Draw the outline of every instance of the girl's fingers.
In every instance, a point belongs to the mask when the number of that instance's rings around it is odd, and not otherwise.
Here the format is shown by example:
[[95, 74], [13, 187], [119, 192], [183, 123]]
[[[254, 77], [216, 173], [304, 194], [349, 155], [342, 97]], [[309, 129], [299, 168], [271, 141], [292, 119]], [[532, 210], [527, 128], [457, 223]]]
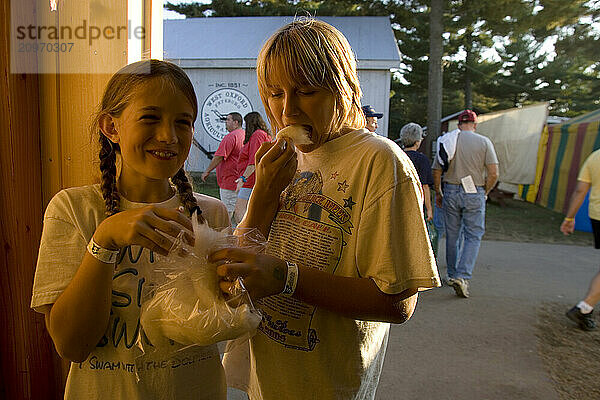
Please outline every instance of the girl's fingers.
[[297, 154], [294, 149], [293, 145], [288, 145], [285, 150], [281, 153], [279, 157], [272, 162], [273, 166], [277, 169], [279, 169], [286, 165], [290, 162], [297, 162]]
[[221, 290], [224, 294], [232, 294], [235, 284], [234, 282], [224, 281], [220, 281], [219, 284], [219, 286]]
[[255, 166], [259, 162], [266, 153], [274, 146], [275, 146], [275, 142], [263, 142], [255, 154]]
[[281, 138], [276, 141], [261, 159], [263, 162], [270, 163], [276, 163], [276, 161], [284, 162], [290, 157], [292, 153], [295, 153], [294, 148], [292, 144], [286, 142], [285, 138]]
[[255, 259], [255, 254], [243, 249], [237, 248], [224, 248], [213, 253], [209, 255], [208, 261], [212, 263], [216, 263], [220, 261], [243, 263], [249, 263]]
[[141, 226], [139, 229], [139, 236], [144, 237], [153, 244], [149, 246], [143, 246], [158, 252], [163, 255], [168, 255], [169, 252], [173, 245], [173, 241], [165, 236], [161, 234], [152, 228], [147, 226]]
[[164, 220], [168, 220], [173, 221], [177, 223], [182, 226], [189, 231], [193, 230], [191, 219], [187, 217], [184, 213], [176, 209], [172, 209], [163, 207], [153, 207], [153, 213], [159, 217]]
[[150, 239], [140, 234], [135, 243], [154, 252], [160, 254], [164, 256], [168, 256], [168, 250], [166, 250], [160, 246]]
[[184, 238], [187, 244], [194, 244], [194, 235], [192, 231], [186, 227], [172, 220], [166, 220], [162, 218], [155, 216], [149, 216], [146, 221], [149, 226], [155, 230], [162, 232], [174, 238], [178, 237], [181, 232], [184, 231]]
[[289, 158], [285, 164], [284, 167], [290, 169], [292, 172], [293, 170], [292, 176], [293, 178], [293, 172], [294, 174], [297, 169], [298, 164], [297, 155], [294, 151], [293, 156]]
[[242, 263], [225, 263], [218, 266], [216, 271], [218, 276], [225, 278], [229, 281], [232, 281], [239, 277], [245, 278], [251, 272], [252, 268], [248, 264]]

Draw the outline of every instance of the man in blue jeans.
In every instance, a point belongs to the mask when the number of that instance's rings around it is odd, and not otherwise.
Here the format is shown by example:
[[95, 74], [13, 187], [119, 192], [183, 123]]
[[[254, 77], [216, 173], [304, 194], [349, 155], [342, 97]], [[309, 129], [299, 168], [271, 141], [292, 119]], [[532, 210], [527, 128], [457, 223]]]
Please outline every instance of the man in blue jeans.
[[[498, 160], [492, 142], [487, 138], [474, 132], [478, 118], [472, 110], [465, 110], [458, 116], [458, 125], [459, 131], [451, 142], [444, 142], [447, 159], [443, 165], [437, 156], [433, 164], [434, 187], [436, 192], [436, 205], [442, 208], [446, 230], [446, 256], [448, 281], [459, 297], [469, 297], [469, 284], [485, 229], [485, 205], [488, 193], [492, 190], [498, 179]], [[459, 238], [462, 227], [465, 242], [459, 250]], [[442, 187], [442, 169], [446, 169], [443, 178]]]

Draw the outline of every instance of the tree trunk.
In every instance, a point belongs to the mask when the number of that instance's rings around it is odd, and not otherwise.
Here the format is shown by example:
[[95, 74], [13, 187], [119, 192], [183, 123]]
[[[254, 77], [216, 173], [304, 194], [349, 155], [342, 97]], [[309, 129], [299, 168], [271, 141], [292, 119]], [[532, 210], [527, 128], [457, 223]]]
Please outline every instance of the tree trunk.
[[465, 46], [466, 55], [465, 64], [464, 74], [465, 84], [465, 109], [472, 109], [473, 106], [472, 101], [472, 89], [471, 72], [470, 68], [473, 60], [472, 47], [472, 39], [470, 30], [468, 30], [465, 35], [467, 42]]
[[442, 39], [443, 27], [443, 0], [432, 0], [429, 19], [430, 27], [430, 46], [428, 80], [428, 99], [427, 118], [428, 134], [424, 141], [424, 153], [431, 158], [432, 154], [432, 143], [440, 135], [442, 112], [442, 71], [442, 62], [443, 43]]

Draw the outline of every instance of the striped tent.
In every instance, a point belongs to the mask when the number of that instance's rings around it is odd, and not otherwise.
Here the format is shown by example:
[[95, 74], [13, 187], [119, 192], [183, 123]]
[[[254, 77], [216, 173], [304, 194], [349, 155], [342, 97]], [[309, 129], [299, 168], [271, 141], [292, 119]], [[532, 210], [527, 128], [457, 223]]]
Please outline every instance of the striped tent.
[[544, 127], [539, 144], [537, 156], [536, 177], [534, 185], [519, 185], [519, 195], [528, 202], [535, 203], [562, 213], [566, 213], [571, 195], [575, 189], [578, 173], [584, 161], [593, 151], [600, 148], [600, 109], [569, 120], [562, 124], [552, 125]]

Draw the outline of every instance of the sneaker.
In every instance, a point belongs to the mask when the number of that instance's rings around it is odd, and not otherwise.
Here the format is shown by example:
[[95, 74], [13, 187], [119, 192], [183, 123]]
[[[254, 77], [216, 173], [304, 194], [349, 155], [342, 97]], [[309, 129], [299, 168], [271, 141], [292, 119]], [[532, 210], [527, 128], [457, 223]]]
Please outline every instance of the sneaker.
[[592, 331], [597, 329], [597, 325], [592, 316], [593, 312], [586, 314], [581, 313], [581, 310], [576, 306], [572, 307], [566, 314], [567, 317], [574, 322], [577, 323], [580, 328], [585, 331]]
[[468, 285], [468, 281], [462, 278], [455, 278], [457, 279], [452, 279], [448, 282], [454, 289], [457, 296], [465, 298], [469, 297]]

